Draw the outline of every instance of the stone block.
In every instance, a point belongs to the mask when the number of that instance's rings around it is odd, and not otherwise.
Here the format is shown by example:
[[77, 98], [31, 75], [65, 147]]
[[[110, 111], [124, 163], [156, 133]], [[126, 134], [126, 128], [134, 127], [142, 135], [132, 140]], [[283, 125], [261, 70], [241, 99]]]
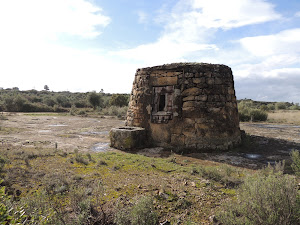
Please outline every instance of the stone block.
[[214, 78], [206, 78], [206, 83], [209, 85], [213, 85], [215, 80]]
[[178, 77], [174, 76], [175, 77], [152, 77], [152, 85], [155, 86], [163, 86], [176, 85], [178, 81]]
[[178, 134], [178, 135], [182, 133], [183, 127], [182, 125], [181, 127], [181, 123], [180, 125], [172, 127], [171, 130], [172, 133], [174, 134]]
[[196, 96], [195, 99], [197, 101], [207, 101], [208, 97], [207, 95], [198, 95], [200, 96]]
[[196, 130], [203, 129], [209, 129], [209, 126], [205, 124], [197, 123], [195, 124], [195, 128]]
[[196, 106], [196, 102], [194, 101], [185, 101], [187, 102], [183, 102], [183, 108], [191, 107], [195, 107]]
[[184, 74], [186, 78], [193, 78], [195, 76], [194, 73], [186, 73]]
[[184, 98], [183, 97], [183, 102], [190, 101], [191, 101], [195, 100], [195, 96], [188, 96]]
[[146, 147], [146, 131], [144, 128], [138, 127], [121, 127], [117, 128], [112, 128], [109, 134], [110, 138], [110, 146], [121, 150], [129, 150], [137, 148], [141, 148]]
[[230, 88], [228, 90], [228, 94], [230, 95], [234, 95], [235, 94], [234, 89]]
[[215, 77], [215, 83], [216, 85], [220, 85], [223, 84], [223, 80], [221, 78], [217, 77]]
[[198, 84], [202, 82], [202, 79], [200, 78], [193, 78], [193, 82], [194, 84]]
[[178, 146], [183, 146], [184, 144], [184, 137], [185, 139], [184, 135], [172, 134], [171, 137], [171, 144], [177, 147]]
[[182, 92], [182, 96], [194, 96], [198, 95], [202, 93], [202, 89], [201, 89], [194, 87], [193, 88], [189, 88], [187, 89]]

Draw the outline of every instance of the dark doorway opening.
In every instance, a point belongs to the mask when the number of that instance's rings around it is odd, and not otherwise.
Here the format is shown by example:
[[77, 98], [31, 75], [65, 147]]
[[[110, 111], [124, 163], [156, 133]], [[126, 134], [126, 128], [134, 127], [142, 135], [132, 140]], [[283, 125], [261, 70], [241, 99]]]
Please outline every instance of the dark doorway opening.
[[159, 102], [159, 110], [157, 111], [165, 111], [166, 99], [166, 95], [160, 95]]

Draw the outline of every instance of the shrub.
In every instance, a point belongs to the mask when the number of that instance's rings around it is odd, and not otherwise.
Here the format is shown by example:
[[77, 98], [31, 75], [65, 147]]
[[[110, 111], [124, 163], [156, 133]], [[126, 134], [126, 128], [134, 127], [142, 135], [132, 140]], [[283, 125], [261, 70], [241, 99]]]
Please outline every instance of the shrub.
[[85, 159], [82, 154], [76, 154], [75, 160], [79, 163], [86, 165], [90, 164], [89, 163], [88, 160]]
[[234, 186], [238, 185], [242, 182], [240, 177], [239, 176], [240, 170], [236, 169], [233, 167], [226, 165], [225, 165], [218, 167], [214, 167], [200, 166], [199, 169], [199, 175], [207, 179], [210, 179], [215, 181], [220, 182], [226, 185], [230, 186]]
[[297, 195], [297, 185], [295, 179], [288, 175], [276, 174], [272, 173], [266, 176], [261, 173], [247, 177], [243, 185], [239, 189], [237, 199], [225, 204], [222, 211], [217, 212], [217, 219], [223, 224], [245, 224], [254, 225], [263, 224], [267, 225], [280, 224], [296, 224], [300, 217], [299, 212], [300, 202], [299, 195]]
[[50, 97], [46, 97], [43, 101], [45, 105], [46, 104], [48, 106], [52, 107], [56, 104], [57, 104], [54, 98]]
[[291, 110], [300, 110], [300, 106], [297, 104], [295, 105], [293, 105], [288, 108]]
[[101, 111], [104, 115], [117, 116], [118, 118], [122, 118], [126, 116], [127, 111], [128, 107], [127, 106], [121, 107], [114, 106], [110, 106], [110, 107], [105, 108]]
[[260, 110], [264, 111], [268, 111], [269, 110], [267, 105], [261, 105], [260, 108]]
[[118, 225], [129, 225], [127, 224], [136, 225], [154, 225], [158, 224], [158, 219], [157, 215], [153, 210], [153, 202], [152, 198], [148, 197], [142, 197], [136, 201], [133, 206], [126, 207], [121, 209], [116, 212], [114, 222]]
[[[14, 207], [14, 205], [12, 203], [11, 196], [8, 196], [5, 192], [5, 187], [3, 186], [4, 187], [0, 187], [0, 224], [24, 224], [23, 222], [27, 220], [27, 215], [25, 215], [24, 209], [21, 207]], [[0, 185], [2, 182], [2, 180], [0, 180]]]
[[74, 106], [76, 105], [72, 105], [72, 106], [69, 111], [69, 114], [73, 116], [75, 116], [77, 111], [76, 107]]
[[273, 104], [269, 104], [267, 105], [268, 109], [269, 110], [275, 110], [275, 105]]
[[249, 112], [242, 111], [239, 111], [239, 120], [242, 122], [246, 122], [251, 120], [251, 116], [247, 113]]
[[268, 113], [262, 110], [256, 109], [245, 108], [241, 108], [243, 109], [239, 110], [239, 117], [240, 121], [245, 122], [252, 120], [253, 121], [266, 121], [268, 117]]
[[119, 106], [120, 107], [127, 106], [129, 102], [129, 97], [128, 95], [120, 94], [113, 94], [110, 99], [109, 101], [109, 105]]
[[78, 116], [79, 115], [83, 116], [86, 115], [86, 111], [84, 110], [79, 110], [78, 112]]
[[252, 121], [266, 121], [268, 117], [268, 114], [264, 111], [255, 109], [250, 111], [250, 115], [252, 119]]
[[88, 98], [88, 102], [93, 106], [94, 110], [99, 106], [101, 107], [103, 103], [103, 101], [102, 96], [98, 94], [95, 92], [91, 92], [90, 94], [89, 92]]
[[297, 176], [300, 176], [300, 158], [299, 151], [295, 150], [294, 149], [291, 153], [291, 157], [293, 162], [291, 166], [293, 170]]
[[6, 162], [6, 161], [0, 154], [0, 172], [1, 172]]
[[70, 108], [72, 105], [70, 102], [70, 101], [66, 96], [62, 95], [58, 95], [56, 98], [56, 102], [62, 107]]
[[277, 102], [275, 105], [275, 109], [277, 110], [286, 109], [287, 107], [286, 103], [282, 102]]

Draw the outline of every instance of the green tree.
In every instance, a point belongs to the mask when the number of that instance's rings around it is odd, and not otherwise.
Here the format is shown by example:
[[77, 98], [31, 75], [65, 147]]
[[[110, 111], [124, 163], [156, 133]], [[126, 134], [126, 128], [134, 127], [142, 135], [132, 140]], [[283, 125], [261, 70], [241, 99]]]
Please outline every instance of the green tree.
[[47, 91], [49, 90], [49, 86], [48, 85], [44, 85], [44, 90]]
[[103, 103], [103, 100], [101, 95], [100, 95], [95, 92], [91, 92], [90, 94], [89, 92], [88, 98], [88, 102], [93, 106], [94, 110], [98, 107], [101, 107]]
[[128, 100], [128, 95], [120, 94], [113, 94], [109, 101], [109, 104], [112, 105], [118, 106], [120, 107], [127, 106], [128, 104], [129, 98]]

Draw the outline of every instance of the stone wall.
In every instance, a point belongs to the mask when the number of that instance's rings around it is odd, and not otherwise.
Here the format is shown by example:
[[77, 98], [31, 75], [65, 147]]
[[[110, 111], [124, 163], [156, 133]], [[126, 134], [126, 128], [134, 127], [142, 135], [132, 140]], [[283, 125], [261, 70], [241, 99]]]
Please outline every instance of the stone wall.
[[127, 116], [126, 125], [133, 126], [142, 127], [146, 129], [148, 137], [150, 143], [157, 146], [174, 147], [181, 149], [228, 149], [234, 145], [239, 144], [241, 139], [240, 134], [238, 114], [232, 72], [230, 68], [224, 65], [219, 65], [199, 63], [174, 63], [160, 66], [138, 69], [135, 75]]

